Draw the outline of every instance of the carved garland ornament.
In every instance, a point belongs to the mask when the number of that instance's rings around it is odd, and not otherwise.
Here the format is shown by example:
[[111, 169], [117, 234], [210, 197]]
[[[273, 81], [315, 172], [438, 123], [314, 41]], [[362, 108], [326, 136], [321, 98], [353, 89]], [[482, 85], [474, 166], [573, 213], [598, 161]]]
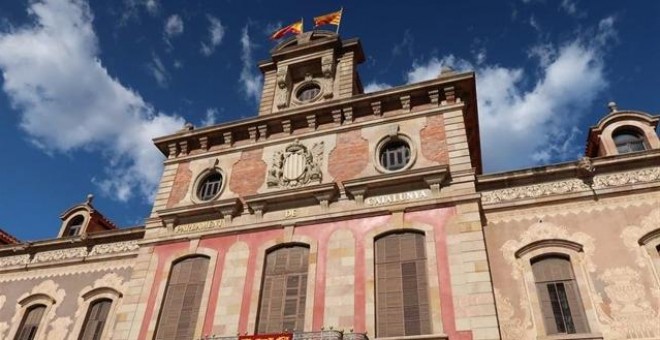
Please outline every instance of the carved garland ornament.
[[123, 241], [125, 242], [120, 242], [95, 245], [89, 255], [99, 255], [119, 253], [126, 252], [130, 252], [139, 249], [139, 245], [138, 245], [137, 241]]
[[313, 182], [321, 183], [322, 179], [321, 165], [323, 161], [324, 142], [315, 143], [310, 150], [304, 145], [296, 141], [289, 145], [282, 151], [278, 151], [274, 154], [271, 167], [268, 172], [267, 179], [267, 186], [270, 188], [292, 188], [304, 186]]
[[520, 235], [519, 240], [510, 240], [503, 244], [501, 250], [504, 258], [514, 269], [511, 274], [514, 278], [519, 279], [524, 271], [521, 261], [517, 261], [515, 254], [518, 250], [531, 243], [543, 240], [564, 240], [576, 242], [582, 245], [584, 254], [584, 263], [587, 270], [591, 272], [595, 271], [595, 265], [592, 261], [592, 257], [595, 249], [594, 240], [590, 235], [582, 232], [578, 232], [570, 234], [565, 226], [558, 226], [549, 222], [538, 222], [529, 227], [527, 230]]
[[657, 339], [660, 334], [660, 314], [651, 307], [651, 303], [652, 299], [648, 299], [644, 285], [640, 281], [640, 276], [639, 272], [629, 267], [620, 267], [608, 269], [598, 278], [605, 283], [604, 290], [610, 301], [609, 306], [609, 315], [603, 315], [607, 325], [607, 332], [610, 337], [614, 339]]
[[[483, 193], [482, 200], [484, 204], [491, 204], [503, 202], [561, 194], [591, 190], [591, 189], [583, 180], [577, 179], [572, 179], [564, 181], [538, 184], [533, 185], [502, 189]], [[595, 176], [593, 182], [593, 189], [598, 189], [629, 184], [654, 182], [653, 181], [660, 180], [660, 168], [649, 168], [638, 170], [606, 175]]]
[[54, 261], [63, 260], [74, 258], [83, 257], [87, 255], [87, 247], [77, 247], [75, 248], [63, 249], [41, 252], [36, 254], [33, 259], [31, 263], [37, 263]]
[[647, 264], [644, 254], [645, 250], [639, 243], [640, 238], [650, 232], [660, 228], [660, 208], [653, 210], [646, 216], [642, 219], [640, 226], [636, 226], [632, 225], [625, 228], [622, 232], [620, 236], [627, 248], [635, 253], [636, 257], [636, 264], [641, 267], [645, 267]]

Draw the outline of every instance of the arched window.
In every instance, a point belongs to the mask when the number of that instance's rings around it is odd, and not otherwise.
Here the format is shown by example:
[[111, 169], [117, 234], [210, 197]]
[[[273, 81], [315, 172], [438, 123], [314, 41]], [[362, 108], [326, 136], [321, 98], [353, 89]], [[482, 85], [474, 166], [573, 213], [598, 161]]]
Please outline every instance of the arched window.
[[292, 331], [302, 331], [304, 326], [309, 251], [307, 247], [295, 245], [277, 249], [267, 253], [263, 281], [261, 289], [261, 298], [258, 316], [257, 333], [265, 333], [280, 332], [285, 330]]
[[575, 279], [570, 260], [564, 256], [553, 255], [532, 260], [532, 268], [546, 331], [548, 335], [561, 334], [588, 333], [588, 329], [583, 306], [579, 296], [578, 288]]
[[82, 340], [100, 340], [112, 303], [112, 300], [108, 299], [98, 299], [91, 304], [88, 310], [79, 339]]
[[431, 333], [426, 264], [425, 238], [423, 234], [412, 232], [389, 234], [380, 238], [375, 241], [376, 315], [376, 329], [377, 337], [407, 336], [427, 334]]
[[195, 328], [197, 323], [203, 291], [206, 279], [209, 262], [209, 258], [200, 256], [186, 258], [175, 263], [172, 267], [165, 293], [156, 331], [156, 339], [160, 340], [179, 339], [192, 339], [194, 336]]
[[84, 222], [84, 218], [82, 215], [78, 215], [71, 219], [71, 220], [68, 225], [66, 233], [66, 236], [75, 236], [79, 234], [82, 228]]
[[35, 339], [39, 327], [43, 316], [46, 310], [46, 306], [39, 304], [30, 307], [24, 314], [23, 319], [16, 335], [15, 340], [31, 340]]
[[613, 136], [613, 140], [616, 146], [618, 153], [620, 154], [646, 150], [643, 135], [635, 130], [627, 128], [616, 130]]

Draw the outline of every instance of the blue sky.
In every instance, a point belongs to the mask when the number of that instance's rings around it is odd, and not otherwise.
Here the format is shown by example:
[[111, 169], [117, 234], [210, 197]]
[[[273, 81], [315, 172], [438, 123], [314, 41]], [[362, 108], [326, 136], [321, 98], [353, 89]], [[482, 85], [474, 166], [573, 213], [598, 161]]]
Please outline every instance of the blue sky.
[[110, 1], [44, 0], [36, 1], [2, 1], [0, 5], [0, 135], [3, 154], [0, 181], [0, 227], [26, 241], [57, 236], [60, 213], [93, 192], [96, 207], [120, 226], [140, 225], [150, 210], [150, 201], [160, 176], [162, 158], [149, 139], [177, 130], [188, 120], [198, 126], [255, 116], [261, 78], [255, 62], [266, 58], [274, 43], [267, 38], [272, 31], [303, 16], [306, 30], [311, 28], [312, 17], [345, 7], [340, 35], [361, 38], [368, 60], [358, 69], [366, 89], [372, 91], [435, 77], [442, 66], [476, 71], [483, 153], [486, 171], [500, 171], [574, 159], [583, 151], [586, 129], [607, 112], [606, 103], [615, 99], [621, 108], [658, 112], [660, 80], [660, 1], [599, 1], [571, 0], [322, 2], [318, 1], [194, 1], [132, 0]]

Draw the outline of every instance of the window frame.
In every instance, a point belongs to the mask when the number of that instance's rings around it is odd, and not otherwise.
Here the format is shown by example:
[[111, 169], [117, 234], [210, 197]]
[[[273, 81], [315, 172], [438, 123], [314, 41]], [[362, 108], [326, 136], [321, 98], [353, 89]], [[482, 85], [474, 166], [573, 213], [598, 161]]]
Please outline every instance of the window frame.
[[[373, 162], [376, 169], [381, 173], [385, 173], [385, 174], [402, 172], [411, 168], [415, 164], [417, 153], [417, 149], [411, 138], [406, 135], [401, 133], [397, 133], [386, 136], [380, 139], [375, 148], [374, 153]], [[384, 148], [391, 143], [401, 143], [407, 145], [409, 152], [409, 158], [406, 164], [399, 168], [395, 169], [389, 169], [381, 163], [381, 154]]]
[[57, 301], [49, 295], [44, 293], [33, 293], [24, 298], [20, 299], [18, 303], [19, 307], [11, 322], [12, 326], [7, 337], [9, 339], [17, 339], [18, 334], [21, 329], [27, 313], [30, 309], [38, 305], [44, 305], [46, 308], [43, 313], [36, 333], [33, 339], [36, 340], [44, 340], [46, 335], [46, 330], [54, 316], [55, 306]]
[[[313, 319], [309, 316], [305, 315], [310, 298], [309, 293], [309, 289], [310, 279], [312, 279], [310, 270], [312, 258], [312, 250], [310, 245], [294, 242], [277, 245], [266, 250], [264, 254], [263, 265], [261, 271], [261, 282], [258, 294], [259, 295], [255, 320], [255, 334], [259, 334], [260, 322], [263, 314], [262, 305], [264, 297], [264, 290], [266, 281], [269, 277], [267, 273], [268, 267], [268, 256], [279, 251], [296, 247], [306, 249], [307, 253], [306, 269], [304, 275], [303, 272], [273, 274], [273, 276], [279, 276], [285, 279], [284, 285], [283, 308], [286, 303], [287, 298], [286, 294], [288, 279], [292, 277], [298, 277], [305, 276], [304, 282], [298, 281], [299, 290], [297, 299], [298, 301], [297, 312], [300, 313], [300, 308], [303, 308], [302, 329], [288, 330], [299, 332], [305, 331], [309, 319]], [[303, 291], [305, 300], [301, 307], [300, 300], [301, 286], [304, 284], [305, 289]], [[284, 329], [279, 329], [276, 331], [270, 331], [266, 330], [265, 333], [270, 333], [282, 331]], [[284, 311], [281, 312], [284, 320]]]
[[[649, 149], [645, 134], [637, 128], [633, 126], [628, 125], [624, 125], [617, 128], [612, 132], [611, 137], [613, 143], [615, 148], [618, 155], [631, 153], [646, 151]], [[634, 136], [635, 140], [633, 141], [628, 141], [624, 143], [617, 142], [617, 138], [624, 135]], [[633, 150], [630, 146], [634, 144], [640, 144], [643, 148], [640, 150]], [[628, 150], [622, 150], [622, 147], [626, 147]]]
[[[597, 321], [596, 311], [592, 297], [592, 292], [589, 285], [589, 280], [586, 276], [587, 270], [582, 245], [573, 241], [563, 240], [548, 240], [550, 239], [532, 242], [520, 248], [515, 254], [516, 260], [521, 271], [523, 281], [532, 312], [533, 322], [536, 333], [538, 339], [572, 339], [578, 336], [584, 336], [584, 338], [602, 338], [600, 329], [600, 325]], [[569, 259], [577, 288], [584, 312], [588, 333], [564, 334], [548, 335], [541, 311], [541, 305], [539, 300], [539, 296], [536, 292], [536, 284], [531, 265], [532, 259], [543, 256], [562, 256]]]
[[[190, 195], [192, 203], [201, 204], [206, 203], [217, 200], [223, 193], [227, 183], [228, 179], [225, 172], [218, 166], [207, 168], [199, 172], [192, 186]], [[221, 182], [219, 186], [218, 191], [213, 195], [207, 198], [203, 199], [199, 194], [202, 186], [208, 177], [212, 176], [215, 173], [219, 174], [221, 178]]]
[[[385, 337], [418, 337], [433, 334], [432, 309], [431, 303], [429, 265], [429, 256], [427, 246], [427, 235], [423, 232], [415, 230], [404, 230], [406, 229], [387, 232], [379, 235], [373, 239], [374, 277], [375, 331], [376, 337], [380, 338]], [[396, 263], [400, 264], [403, 272], [403, 265], [413, 263], [417, 265], [421, 262], [421, 267], [425, 269], [424, 276], [424, 287], [426, 298], [426, 303], [417, 305], [420, 310], [426, 306], [426, 313], [428, 317], [424, 326], [421, 319], [419, 324], [420, 330], [420, 334], [407, 334], [405, 322], [403, 326], [404, 334], [400, 335], [381, 334], [378, 327], [379, 313], [380, 312], [378, 304], [380, 290], [378, 282], [379, 280], [379, 266], [377, 253], [378, 251], [378, 242], [385, 242], [386, 238], [396, 235], [406, 235], [406, 234], [422, 236], [422, 247], [424, 254], [423, 258], [417, 258], [410, 260], [406, 260], [390, 261], [389, 264]], [[405, 313], [406, 309], [405, 298], [402, 294], [402, 303], [400, 312], [403, 316], [405, 321]], [[417, 285], [418, 294], [420, 289], [419, 281], [415, 281]], [[401, 285], [405, 284], [403, 275], [401, 278]], [[382, 266], [388, 263], [381, 263]], [[423, 330], [426, 326], [427, 331]]]
[[[541, 310], [540, 312], [543, 319], [545, 330], [547, 336], [571, 336], [577, 334], [589, 334], [590, 331], [585, 312], [584, 303], [581, 299], [579, 289], [570, 257], [561, 254], [551, 253], [532, 257], [530, 261], [537, 296]], [[557, 327], [557, 333], [550, 333], [548, 329], [549, 327], [546, 322], [549, 316], [544, 314], [541, 299], [543, 287], [548, 290], [551, 284], [555, 289], [556, 299], [561, 300], [562, 298], [557, 289], [562, 287], [564, 292], [563, 296], [564, 300], [563, 304], [559, 301], [562, 325], [563, 323], [564, 332], [559, 331], [559, 322], [555, 309], [552, 316]], [[561, 278], [557, 278], [553, 280], [543, 280], [534, 274], [534, 267], [543, 261], [557, 259], [564, 261], [570, 270], [571, 279]], [[584, 321], [584, 325], [578, 325], [575, 320], [580, 313]], [[570, 324], [564, 314], [563, 305], [566, 305], [569, 314]], [[572, 288], [575, 297], [573, 306], [571, 300], [568, 296]], [[548, 296], [552, 302], [552, 294], [548, 291]], [[583, 326], [586, 331], [577, 332]], [[568, 330], [572, 326], [572, 333]]]
[[[93, 287], [88, 286], [82, 290], [78, 298], [78, 306], [74, 318], [75, 320], [70, 334], [78, 339], [82, 336], [83, 329], [89, 309], [94, 302], [103, 299], [111, 301], [111, 306], [102, 331], [103, 339], [112, 338], [118, 308], [123, 298], [122, 291], [124, 287], [115, 285], [105, 286]], [[106, 275], [100, 279], [103, 283], [111, 282], [113, 278]]]
[[[163, 304], [168, 281], [173, 264], [186, 258], [197, 256], [205, 256], [209, 258], [209, 264], [205, 283], [202, 294], [202, 300], [200, 304], [200, 315], [205, 314], [208, 307], [211, 287], [214, 277], [218, 256], [218, 250], [199, 246], [195, 250], [187, 248], [174, 252], [163, 261], [157, 260], [157, 255], [153, 255], [152, 261], [153, 265], [158, 267], [160, 271], [160, 275], [154, 278], [154, 284], [158, 286], [156, 298], [153, 304], [153, 308], [151, 312], [145, 314], [145, 320], [149, 320], [147, 332], [145, 339], [154, 339], [156, 334], [156, 328], [160, 315], [159, 310]], [[195, 326], [194, 338], [201, 338], [204, 324], [204, 317], [199, 317]]]

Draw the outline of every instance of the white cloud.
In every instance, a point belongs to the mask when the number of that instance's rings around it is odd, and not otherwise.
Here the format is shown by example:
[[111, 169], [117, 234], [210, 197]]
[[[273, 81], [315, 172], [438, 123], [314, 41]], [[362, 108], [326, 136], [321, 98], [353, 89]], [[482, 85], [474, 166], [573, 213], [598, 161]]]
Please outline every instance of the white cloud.
[[[603, 57], [608, 41], [615, 36], [614, 17], [601, 20], [597, 32], [588, 34], [589, 39], [578, 38], [561, 46], [542, 46], [531, 49], [528, 56], [539, 59], [539, 77], [531, 77], [521, 68], [508, 68], [497, 65], [484, 66], [476, 68], [478, 106], [480, 122], [482, 153], [487, 171], [494, 171], [531, 166], [540, 162], [560, 161], [575, 158], [583, 147], [576, 139], [580, 131], [576, 126], [578, 119], [586, 115], [597, 94], [606, 88]], [[470, 70], [475, 68], [468, 62], [450, 55], [440, 59], [434, 57], [423, 63], [415, 62], [407, 75], [409, 83], [435, 78], [444, 65], [459, 70]]]
[[139, 19], [139, 12], [141, 8], [144, 8], [150, 15], [155, 16], [159, 14], [160, 8], [160, 4], [158, 0], [123, 0], [123, 8], [120, 19], [120, 25], [126, 24], [129, 20], [134, 19], [136, 20]]
[[368, 93], [380, 91], [386, 89], [391, 88], [392, 86], [386, 83], [378, 82], [372, 82], [364, 86], [364, 93]]
[[412, 69], [407, 72], [407, 83], [414, 83], [437, 78], [440, 74], [443, 68], [446, 67], [456, 70], [465, 70], [472, 69], [472, 65], [467, 61], [456, 57], [451, 54], [440, 59], [433, 57], [425, 63], [419, 63], [419, 61], [413, 62]]
[[153, 15], [157, 14], [160, 8], [160, 4], [159, 4], [158, 0], [145, 0], [144, 3], [144, 5], [148, 12]]
[[207, 126], [214, 125], [217, 121], [218, 116], [219, 112], [217, 108], [208, 108], [205, 113], [205, 117], [201, 122], [201, 126]]
[[94, 181], [104, 192], [119, 200], [125, 201], [137, 195], [151, 199], [162, 170], [162, 157], [152, 144], [152, 138], [173, 132], [184, 124], [181, 118], [157, 112], [135, 91], [122, 85], [118, 80], [110, 75], [99, 59], [98, 41], [92, 26], [92, 15], [87, 4], [81, 1], [47, 0], [30, 3], [29, 12], [36, 21], [28, 26], [0, 33], [0, 67], [4, 78], [3, 89], [7, 95], [13, 108], [20, 112], [20, 127], [26, 132], [33, 143], [47, 152], [59, 152], [68, 153], [80, 150], [101, 150], [107, 161], [104, 174]]
[[162, 62], [160, 58], [154, 53], [152, 56], [152, 62], [146, 65], [150, 73], [154, 78], [157, 82], [160, 87], [167, 87], [169, 83], [171, 77], [169, 73]]
[[255, 64], [252, 58], [252, 52], [256, 45], [251, 42], [249, 35], [248, 24], [242, 30], [240, 42], [242, 54], [241, 55], [242, 67], [240, 77], [241, 90], [245, 95], [248, 100], [252, 99], [258, 101], [260, 97], [262, 82], [262, 76], [255, 68]]
[[184, 25], [183, 21], [179, 15], [175, 14], [169, 17], [166, 21], [164, 28], [164, 33], [166, 38], [170, 38], [175, 37], [183, 33], [184, 29]]
[[577, 4], [577, 0], [563, 0], [560, 4], [560, 9], [561, 9], [571, 16], [578, 18], [586, 17], [587, 15], [586, 11], [582, 11], [578, 8]]
[[209, 43], [201, 42], [201, 53], [206, 56], [210, 56], [214, 52], [216, 47], [221, 44], [222, 41], [225, 34], [225, 28], [222, 24], [220, 20], [210, 15], [207, 15], [207, 19], [209, 20], [209, 26], [208, 30], [209, 34]]

